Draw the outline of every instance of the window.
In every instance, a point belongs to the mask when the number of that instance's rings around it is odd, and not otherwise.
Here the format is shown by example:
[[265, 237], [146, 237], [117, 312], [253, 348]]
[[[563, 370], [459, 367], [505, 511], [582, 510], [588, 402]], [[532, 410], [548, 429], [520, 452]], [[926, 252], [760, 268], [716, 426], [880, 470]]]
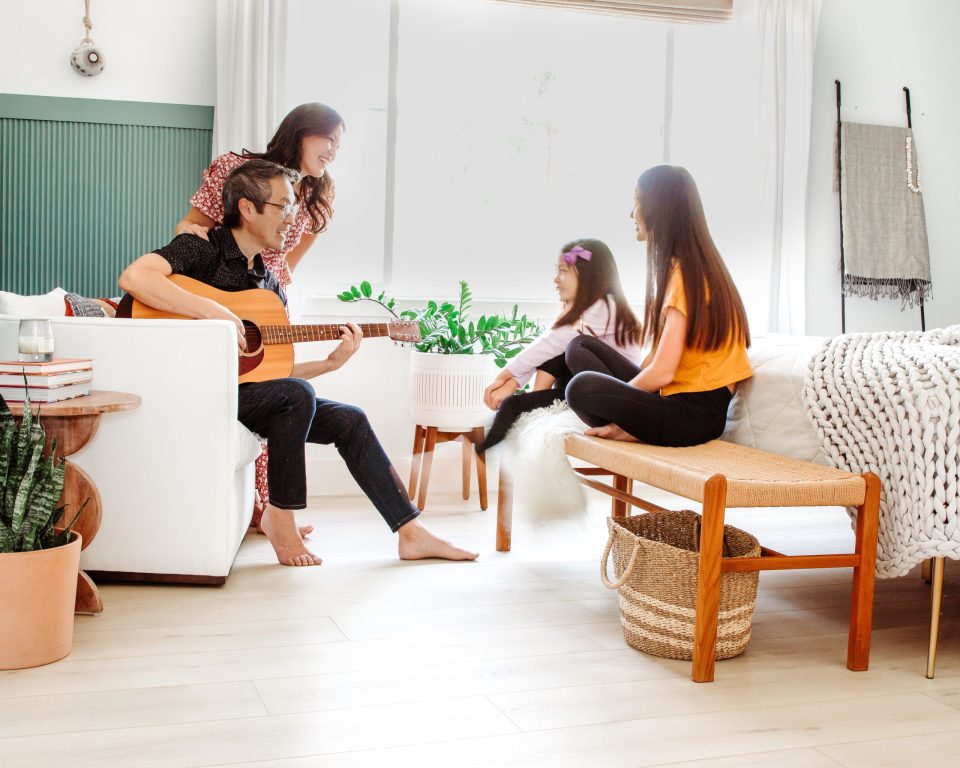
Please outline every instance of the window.
[[[286, 103], [320, 100], [335, 106], [348, 121], [344, 145], [332, 172], [338, 187], [335, 222], [298, 269], [293, 288], [304, 296], [333, 294], [352, 282], [367, 278], [399, 297], [453, 298], [460, 278], [468, 280], [477, 299], [555, 301], [552, 278], [559, 247], [577, 237], [598, 237], [612, 246], [630, 300], [642, 304], [645, 278], [645, 247], [635, 241], [628, 216], [636, 177], [643, 169], [666, 161], [688, 167], [700, 187], [710, 228], [743, 296], [753, 327], [765, 328], [769, 292], [772, 202], [761, 195], [772, 161], [760, 129], [756, 14], [746, 6], [727, 24], [687, 25], [476, 0], [400, 0], [392, 33], [390, 0], [305, 0], [292, 6]], [[396, 78], [395, 177], [388, 172], [390, 77]], [[391, 60], [391, 37], [398, 46]]]
[[644, 250], [636, 243], [628, 216], [637, 172], [661, 161], [666, 26], [608, 17], [464, 0], [460, 2], [403, 2], [399, 28], [397, 167], [393, 291], [399, 295], [452, 296], [459, 279], [467, 279], [478, 297], [510, 299], [554, 299], [553, 270], [560, 247], [571, 238], [598, 237], [611, 245], [631, 294], [642, 297]]

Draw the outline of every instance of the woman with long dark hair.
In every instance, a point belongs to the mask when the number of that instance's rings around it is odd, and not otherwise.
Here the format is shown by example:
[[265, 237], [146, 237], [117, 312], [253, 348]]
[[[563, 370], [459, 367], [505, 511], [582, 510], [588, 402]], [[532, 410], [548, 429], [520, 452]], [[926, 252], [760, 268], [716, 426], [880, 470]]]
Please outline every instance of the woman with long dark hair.
[[587, 336], [574, 340], [567, 349], [565, 362], [574, 375], [567, 388], [567, 403], [590, 426], [587, 435], [670, 446], [694, 445], [717, 438], [724, 432], [727, 410], [736, 383], [753, 375], [746, 351], [751, 341], [742, 300], [709, 233], [698, 189], [685, 168], [662, 165], [646, 170], [638, 179], [632, 213], [638, 240], [647, 242], [647, 284], [642, 340], [651, 344], [651, 351], [640, 366]]
[[[297, 209], [281, 247], [262, 251], [262, 257], [266, 266], [277, 278], [283, 291], [290, 284], [292, 272], [320, 234], [325, 231], [333, 213], [334, 183], [326, 169], [336, 158], [344, 128], [343, 118], [331, 107], [318, 103], [306, 103], [295, 108], [282, 120], [264, 152], [254, 152], [244, 149], [239, 153], [229, 152], [216, 157], [203, 175], [203, 183], [191, 199], [192, 208], [176, 226], [176, 235], [188, 234], [207, 239], [207, 230], [223, 225], [224, 210], [222, 196], [224, 184], [232, 171], [252, 159], [262, 159], [293, 170], [299, 174], [299, 180], [294, 185]], [[258, 528], [263, 509], [269, 500], [267, 489], [267, 450], [265, 447], [256, 463], [257, 497], [252, 525]], [[300, 529], [304, 536], [313, 529], [310, 525]]]
[[203, 183], [191, 199], [192, 208], [176, 226], [176, 234], [194, 234], [205, 238], [207, 229], [223, 224], [222, 189], [230, 172], [250, 159], [259, 158], [291, 169], [300, 173], [300, 180], [293, 186], [299, 207], [293, 223], [280, 249], [263, 251], [264, 262], [285, 289], [290, 281], [290, 273], [313, 244], [317, 235], [325, 231], [333, 213], [332, 203], [336, 189], [326, 168], [335, 160], [344, 128], [343, 118], [331, 107], [317, 103], [308, 103], [296, 107], [281, 122], [264, 152], [254, 152], [244, 149], [239, 153], [228, 152], [216, 158], [204, 173]]
[[[572, 375], [564, 361], [564, 353], [570, 341], [586, 335], [618, 351], [628, 359], [640, 361], [640, 323], [630, 307], [623, 290], [615, 260], [608, 246], [600, 240], [590, 238], [571, 241], [563, 246], [557, 260], [555, 284], [563, 309], [551, 329], [506, 365], [484, 392], [486, 405], [498, 413], [479, 450], [484, 451], [500, 442], [521, 414], [563, 400], [566, 386]], [[534, 383], [531, 392], [516, 393], [534, 374]]]

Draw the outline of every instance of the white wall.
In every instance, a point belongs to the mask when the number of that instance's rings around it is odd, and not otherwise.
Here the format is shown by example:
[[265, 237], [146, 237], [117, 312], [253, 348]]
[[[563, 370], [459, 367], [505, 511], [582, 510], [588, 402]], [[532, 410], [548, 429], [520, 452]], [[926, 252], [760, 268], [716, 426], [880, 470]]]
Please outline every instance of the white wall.
[[214, 105], [216, 84], [216, 0], [164, 0], [158, 3], [127, 0], [97, 0], [91, 4], [92, 38], [104, 55], [104, 72], [92, 78], [75, 74], [68, 61], [71, 53], [83, 39], [85, 31], [82, 21], [84, 5], [80, 0], [31, 0], [23, 3], [6, 0], [1, 4], [5, 67], [0, 68], [0, 92], [65, 97], [206, 105]]
[[[832, 186], [836, 111], [834, 80], [841, 80], [843, 120], [892, 125], [906, 125], [903, 86], [910, 87], [916, 144], [923, 173], [923, 193], [929, 241], [934, 298], [925, 306], [928, 329], [960, 322], [960, 311], [954, 294], [960, 289], [960, 255], [954, 228], [957, 216], [960, 151], [956, 127], [960, 119], [960, 93], [957, 89], [957, 74], [960, 70], [960, 47], [956, 44], [955, 31], [960, 25], [960, 4], [954, 0], [824, 0], [816, 54], [811, 156], [808, 190], [807, 333], [821, 335], [840, 333], [839, 228], [838, 200]], [[919, 329], [919, 310], [900, 311], [898, 301], [847, 300], [847, 331]]]

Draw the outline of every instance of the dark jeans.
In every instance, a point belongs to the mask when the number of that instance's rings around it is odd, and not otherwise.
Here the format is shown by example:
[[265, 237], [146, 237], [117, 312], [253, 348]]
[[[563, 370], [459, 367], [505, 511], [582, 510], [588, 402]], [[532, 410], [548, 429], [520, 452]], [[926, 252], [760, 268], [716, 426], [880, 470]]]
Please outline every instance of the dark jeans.
[[565, 357], [568, 367], [575, 374], [567, 387], [566, 398], [570, 408], [591, 427], [615, 424], [640, 441], [651, 444], [676, 447], [700, 444], [719, 437], [724, 432], [727, 411], [732, 395], [727, 387], [705, 392], [680, 393], [668, 396], [642, 390], [628, 383], [642, 369], [610, 346], [592, 337], [580, 336], [568, 345]]
[[563, 355], [559, 355], [539, 365], [538, 369], [552, 375], [556, 380], [552, 388], [545, 390], [517, 393], [505, 399], [501, 404], [483, 443], [477, 449], [480, 453], [493, 447], [503, 440], [512, 426], [522, 414], [540, 408], [549, 406], [564, 399], [564, 391], [572, 375], [565, 362]]
[[355, 480], [394, 532], [418, 515], [395, 469], [390, 462], [363, 411], [357, 407], [317, 398], [310, 384], [298, 378], [285, 378], [263, 382], [243, 384], [239, 387], [238, 419], [248, 428], [268, 440], [269, 453], [267, 473], [270, 503], [281, 509], [299, 510], [306, 506], [305, 443], [334, 444]]

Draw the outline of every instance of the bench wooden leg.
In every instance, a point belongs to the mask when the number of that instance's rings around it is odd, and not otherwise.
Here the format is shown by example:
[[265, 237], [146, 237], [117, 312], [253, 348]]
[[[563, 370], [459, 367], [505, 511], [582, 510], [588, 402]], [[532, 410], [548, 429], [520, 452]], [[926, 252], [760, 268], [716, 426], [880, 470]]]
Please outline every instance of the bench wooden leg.
[[721, 577], [726, 488], [726, 477], [714, 474], [704, 485], [696, 607], [692, 669], [692, 681], [697, 682], [712, 682], [714, 677]]
[[415, 429], [414, 442], [411, 463], [411, 472], [408, 490], [409, 497], [412, 501], [416, 496], [417, 487], [423, 450], [425, 431], [421, 425], [416, 425]]
[[851, 606], [847, 666], [849, 670], [859, 671], [868, 670], [874, 593], [874, 586], [880, 495], [880, 482], [878, 477], [870, 472], [862, 475], [866, 483], [865, 502], [858, 508], [856, 526], [856, 552], [859, 556], [859, 563], [854, 567]]
[[419, 484], [419, 495], [417, 506], [421, 511], [425, 508], [426, 497], [433, 456], [437, 440], [437, 427], [426, 427], [425, 445], [424, 449], [423, 464]]
[[[480, 500], [480, 506], [482, 511], [486, 511], [488, 507], [487, 471], [484, 452], [477, 452], [476, 457], [477, 466], [478, 488]], [[482, 444], [485, 436], [483, 427], [475, 427], [472, 432], [472, 442], [478, 446]]]
[[[613, 497], [612, 506], [612, 517], [617, 518], [623, 518], [627, 516], [628, 508], [626, 502]], [[614, 489], [623, 493], [629, 493], [629, 488], [633, 482], [624, 476], [615, 474], [613, 478]]]
[[504, 461], [501, 457], [498, 486], [497, 521], [496, 544], [496, 550], [502, 552], [510, 551], [512, 534], [512, 485], [508, 471], [504, 469]]

